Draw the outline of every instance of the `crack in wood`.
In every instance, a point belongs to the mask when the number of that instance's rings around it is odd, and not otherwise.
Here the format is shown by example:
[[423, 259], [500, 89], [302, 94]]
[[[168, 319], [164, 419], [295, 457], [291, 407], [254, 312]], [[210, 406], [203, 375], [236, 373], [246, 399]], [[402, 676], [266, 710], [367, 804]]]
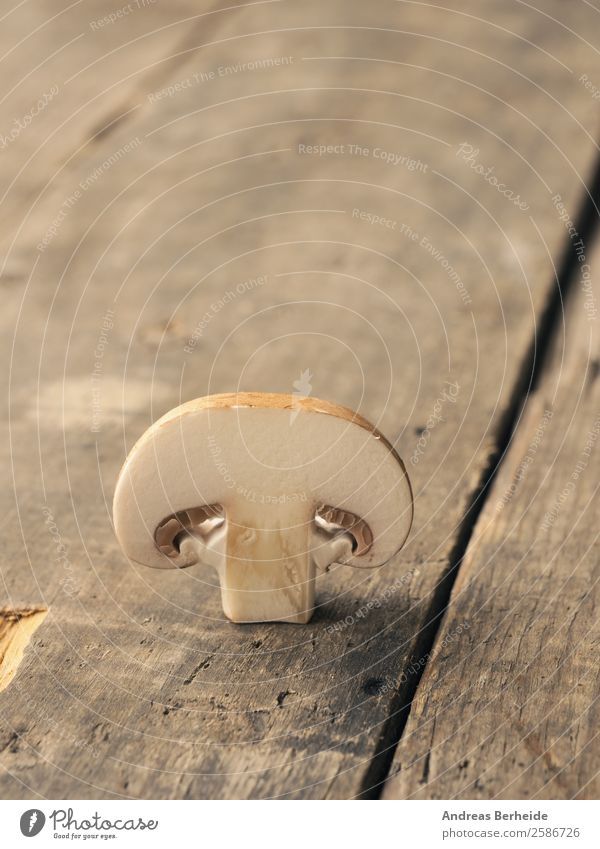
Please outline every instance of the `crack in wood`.
[[189, 685], [194, 681], [198, 674], [201, 670], [209, 668], [214, 657], [214, 655], [210, 655], [195, 666], [191, 673], [183, 680], [183, 685]]
[[[396, 698], [392, 700], [387, 721], [384, 725], [374, 756], [364, 776], [361, 793], [356, 798], [379, 799], [390, 773], [395, 752], [405, 729], [417, 689], [426, 669], [464, 557], [494, 480], [507, 453], [514, 435], [519, 426], [523, 409], [529, 396], [538, 384], [551, 350], [551, 343], [560, 326], [567, 299], [573, 290], [580, 264], [571, 239], [566, 236], [562, 256], [556, 275], [556, 287], [552, 293], [533, 336], [508, 405], [497, 426], [496, 448], [492, 451], [478, 483], [471, 495], [452, 551], [448, 559], [449, 567], [436, 588], [417, 647], [417, 656], [428, 658], [420, 669], [399, 686]], [[596, 200], [600, 195], [600, 158], [597, 158], [593, 176], [576, 217], [576, 229], [585, 245], [590, 241], [598, 225], [600, 214]], [[429, 752], [424, 771], [429, 771]]]

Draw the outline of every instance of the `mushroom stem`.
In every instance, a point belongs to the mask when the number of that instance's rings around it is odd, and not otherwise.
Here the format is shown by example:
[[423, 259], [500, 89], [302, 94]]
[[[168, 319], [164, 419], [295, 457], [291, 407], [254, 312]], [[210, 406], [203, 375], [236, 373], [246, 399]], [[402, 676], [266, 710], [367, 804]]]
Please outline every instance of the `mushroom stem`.
[[314, 612], [316, 566], [309, 550], [309, 536], [307, 523], [291, 527], [261, 529], [229, 522], [227, 537], [225, 563], [220, 575], [223, 610], [233, 622], [283, 621], [306, 624]]
[[238, 518], [229, 518], [211, 534], [203, 534], [201, 529], [187, 529], [187, 533], [179, 540], [180, 552], [177, 557], [183, 562], [201, 561], [215, 568], [220, 580], [223, 610], [230, 620], [237, 623], [273, 621], [307, 624], [314, 611], [316, 573], [327, 569], [334, 561], [343, 562], [353, 555], [353, 537], [346, 532], [331, 536], [316, 528], [304, 511], [292, 514], [273, 511], [276, 524], [269, 528], [257, 528], [248, 520], [242, 521]]

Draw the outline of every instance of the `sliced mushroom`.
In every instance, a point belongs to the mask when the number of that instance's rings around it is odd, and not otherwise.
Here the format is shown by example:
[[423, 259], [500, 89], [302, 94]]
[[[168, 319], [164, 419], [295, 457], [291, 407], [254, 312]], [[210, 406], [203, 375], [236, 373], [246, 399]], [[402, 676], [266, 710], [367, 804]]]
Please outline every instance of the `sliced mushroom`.
[[314, 613], [315, 573], [335, 562], [375, 568], [387, 562], [404, 544], [412, 522], [413, 506], [411, 489], [404, 465], [390, 444], [373, 426], [353, 411], [318, 399], [266, 393], [241, 393], [210, 396], [191, 401], [171, 411], [147, 430], [131, 451], [118, 478], [114, 501], [115, 532], [127, 557], [150, 567], [185, 567], [201, 561], [214, 566], [219, 575], [224, 613], [234, 622], [279, 621], [306, 623]]

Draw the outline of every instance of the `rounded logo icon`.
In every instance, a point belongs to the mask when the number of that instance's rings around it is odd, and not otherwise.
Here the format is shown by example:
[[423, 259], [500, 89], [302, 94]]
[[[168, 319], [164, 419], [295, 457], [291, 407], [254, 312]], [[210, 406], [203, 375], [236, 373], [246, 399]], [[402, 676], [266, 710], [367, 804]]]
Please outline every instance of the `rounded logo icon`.
[[23, 813], [20, 820], [20, 828], [23, 835], [29, 837], [35, 836], [41, 832], [45, 824], [45, 815], [40, 809], [30, 809]]

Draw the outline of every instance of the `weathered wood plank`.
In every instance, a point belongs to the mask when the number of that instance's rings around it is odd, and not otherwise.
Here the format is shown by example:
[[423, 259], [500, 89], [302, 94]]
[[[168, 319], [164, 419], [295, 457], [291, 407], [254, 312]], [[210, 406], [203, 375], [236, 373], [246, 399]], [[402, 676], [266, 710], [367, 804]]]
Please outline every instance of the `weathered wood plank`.
[[549, 363], [526, 407], [467, 551], [434, 652], [420, 684], [386, 790], [387, 798], [597, 798], [600, 791], [599, 754], [598, 607], [600, 603], [598, 547], [598, 442], [600, 438], [600, 344], [597, 315], [600, 244], [590, 262], [584, 245], [582, 265], [575, 270], [564, 330], [556, 333]]
[[[462, 517], [498, 444], [499, 425], [512, 402], [535, 322], [553, 287], [552, 262], [567, 238], [552, 198], [558, 192], [574, 215], [596, 154], [590, 93], [576, 81], [580, 66], [600, 75], [599, 59], [560, 26], [517, 3], [490, 4], [493, 25], [478, 20], [479, 3], [445, 11], [406, 4], [284, 3], [234, 10], [171, 76], [142, 90], [138, 108], [61, 173], [51, 194], [35, 204], [13, 250], [20, 271], [6, 295], [3, 323], [15, 331], [1, 339], [11, 363], [11, 441], [2, 446], [15, 491], [3, 494], [8, 537], [2, 563], [4, 604], [50, 606], [15, 679], [0, 697], [3, 795], [177, 797], [354, 796], [369, 784], [369, 766], [391, 710], [405, 693], [404, 672], [418, 656], [440, 581], [448, 570]], [[131, 442], [160, 414], [186, 397], [239, 388], [288, 392], [308, 368], [314, 394], [357, 408], [394, 440], [411, 465], [417, 512], [415, 531], [401, 558], [375, 574], [340, 569], [322, 579], [315, 620], [308, 626], [234, 626], [223, 621], [217, 587], [210, 572], [157, 573], [125, 563], [112, 534], [109, 503], [119, 467]], [[589, 32], [590, 8], [568, 10], [571, 29]], [[472, 167], [473, 156], [516, 196], [508, 197]], [[333, 145], [322, 156], [300, 145]], [[567, 14], [559, 2], [550, 5], [558, 21]]]
[[[65, 166], [72, 158], [86, 158], [102, 136], [108, 133], [138, 105], [140, 87], [159, 82], [185, 60], [187, 48], [208, 36], [218, 21], [223, 2], [209, 4], [201, 11], [189, 0], [160, 3], [155, 0], [139, 0], [114, 6], [101, 0], [74, 3], [69, 0], [41, 0], [35, 3], [18, 3], [0, 13], [2, 36], [0, 59], [2, 86], [0, 105], [0, 246], [7, 252], [18, 230], [26, 225], [28, 209], [42, 196], [51, 193]], [[18, 272], [10, 261], [2, 272], [5, 281]]]

